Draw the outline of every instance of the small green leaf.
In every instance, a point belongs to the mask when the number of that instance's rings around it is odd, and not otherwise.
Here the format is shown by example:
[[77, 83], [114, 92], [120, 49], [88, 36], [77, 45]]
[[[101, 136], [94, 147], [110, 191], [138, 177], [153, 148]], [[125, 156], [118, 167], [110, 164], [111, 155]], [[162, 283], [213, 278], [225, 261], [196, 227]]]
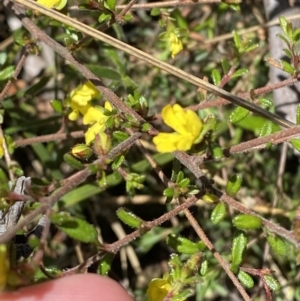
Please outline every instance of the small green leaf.
[[243, 68], [239, 69], [236, 71], [234, 73], [231, 77], [231, 78], [235, 78], [240, 77], [245, 74], [249, 72], [250, 71], [246, 68]]
[[109, 9], [114, 10], [116, 5], [116, 0], [107, 0], [106, 3], [109, 8]]
[[300, 139], [294, 138], [296, 139], [292, 139], [289, 141], [292, 146], [298, 151], [300, 151]]
[[152, 9], [150, 14], [152, 15], [150, 16], [159, 16], [160, 14], [160, 8], [154, 8]]
[[218, 86], [220, 84], [221, 80], [221, 75], [219, 71], [220, 70], [214, 69], [213, 69], [211, 74], [213, 81], [214, 85]]
[[288, 45], [290, 45], [290, 41], [287, 39], [289, 38], [287, 38], [281, 34], [277, 34], [276, 36], [282, 40]]
[[91, 64], [85, 66], [90, 70], [96, 75], [100, 78], [106, 78], [112, 80], [121, 80], [121, 75], [115, 70], [111, 68], [97, 65], [89, 65]]
[[178, 182], [178, 186], [181, 188], [186, 188], [189, 184], [190, 186], [190, 179], [186, 178], [185, 177], [182, 181], [181, 180], [179, 184]]
[[126, 156], [122, 155], [118, 157], [113, 161], [112, 165], [112, 169], [114, 170], [117, 170], [123, 163], [125, 159], [125, 157]]
[[252, 277], [247, 273], [241, 270], [239, 270], [238, 276], [237, 276], [240, 281], [245, 287], [250, 289], [251, 288], [254, 286], [254, 281]]
[[106, 12], [102, 12], [98, 18], [98, 22], [100, 23], [110, 20], [112, 15], [109, 11], [104, 11]]
[[242, 181], [242, 175], [240, 174], [236, 174], [231, 176], [226, 186], [226, 193], [231, 196], [232, 196], [236, 195], [241, 187]]
[[119, 141], [121, 142], [126, 140], [129, 136], [127, 133], [120, 131], [114, 131], [113, 133], [113, 137]]
[[176, 183], [178, 183], [182, 181], [185, 177], [184, 173], [181, 171], [179, 171], [176, 178]]
[[224, 156], [223, 151], [219, 144], [215, 142], [211, 142], [209, 145], [209, 148], [212, 154], [213, 158], [217, 160], [222, 158]]
[[260, 132], [260, 137], [266, 136], [271, 134], [273, 131], [274, 126], [273, 122], [269, 121], [266, 121], [263, 125]]
[[53, 100], [50, 102], [52, 107], [56, 112], [61, 114], [63, 111], [63, 105], [61, 101], [59, 100]]
[[69, 236], [73, 238], [82, 242], [87, 243], [97, 242], [97, 239], [98, 235], [96, 230], [95, 227], [88, 223], [86, 221], [76, 217], [73, 217], [65, 213], [61, 212], [62, 213], [57, 213], [51, 214], [50, 218], [53, 224], [55, 224], [60, 230], [64, 232]]
[[296, 111], [296, 124], [299, 125], [300, 123], [300, 105], [298, 105]]
[[259, 101], [261, 107], [265, 109], [266, 109], [270, 108], [273, 104], [272, 101], [266, 98], [260, 98]]
[[201, 263], [200, 272], [200, 274], [201, 276], [205, 276], [207, 274], [208, 270], [208, 262], [209, 261], [205, 260]]
[[168, 197], [172, 197], [173, 199], [175, 191], [174, 188], [169, 187], [167, 188], [163, 191], [163, 195]]
[[217, 224], [223, 220], [226, 214], [226, 207], [224, 203], [223, 202], [219, 202], [215, 207], [213, 211], [212, 210], [211, 218], [210, 218], [212, 223], [216, 225]]
[[287, 252], [287, 248], [286, 244], [282, 239], [277, 236], [271, 235], [273, 234], [268, 234], [267, 237], [268, 242], [274, 252], [279, 256], [285, 256]]
[[117, 215], [120, 220], [127, 225], [134, 228], [139, 228], [143, 222], [143, 220], [134, 214], [130, 211], [124, 208], [119, 208], [116, 212]]
[[80, 161], [75, 158], [71, 154], [67, 153], [65, 154], [64, 154], [63, 158], [66, 163], [67, 163], [73, 168], [77, 170], [80, 170], [84, 168], [84, 166]]
[[232, 250], [231, 254], [232, 258], [232, 262], [230, 268], [232, 272], [236, 273], [243, 259], [243, 255], [247, 245], [248, 240], [244, 233], [239, 233], [233, 240]]
[[0, 52], [0, 65], [4, 65], [7, 59], [8, 55], [6, 52]]
[[229, 120], [230, 118], [230, 122], [234, 124], [239, 122], [245, 118], [249, 115], [250, 111], [242, 107], [237, 107], [230, 115]]
[[217, 203], [220, 201], [218, 197], [215, 195], [208, 192], [206, 192], [206, 194], [201, 197], [204, 202], [208, 204]]
[[228, 73], [230, 69], [230, 65], [228, 60], [226, 59], [222, 59], [221, 62], [222, 67], [224, 75], [225, 74], [226, 74]]
[[232, 33], [234, 41], [234, 43], [237, 49], [239, 50], [241, 47], [241, 40], [239, 36], [236, 31], [233, 31]]
[[271, 290], [276, 291], [280, 289], [280, 285], [278, 281], [271, 276], [267, 275], [265, 275], [264, 278], [268, 286]]
[[101, 260], [98, 266], [97, 273], [100, 275], [107, 275], [111, 268], [111, 265], [114, 258], [115, 254], [110, 253], [106, 253], [101, 259]]
[[4, 81], [11, 78], [14, 72], [15, 68], [14, 66], [9, 66], [0, 71], [0, 81]]
[[186, 254], [192, 254], [197, 253], [204, 250], [205, 246], [203, 242], [195, 243], [188, 239], [175, 234], [171, 234], [167, 236], [166, 240], [167, 244], [171, 246], [176, 252]]
[[151, 126], [151, 124], [149, 123], [144, 123], [142, 126], [141, 130], [142, 132], [146, 132], [150, 130]]
[[280, 26], [281, 27], [283, 31], [286, 36], [289, 36], [289, 22], [284, 16], [280, 16], [279, 20]]
[[247, 230], [260, 228], [262, 223], [260, 218], [250, 215], [244, 214], [240, 214], [233, 219], [233, 223], [235, 227], [241, 230]]
[[282, 60], [281, 63], [282, 63], [282, 67], [283, 71], [284, 71], [292, 75], [293, 75], [294, 71], [294, 70], [293, 66], [289, 63], [285, 61]]

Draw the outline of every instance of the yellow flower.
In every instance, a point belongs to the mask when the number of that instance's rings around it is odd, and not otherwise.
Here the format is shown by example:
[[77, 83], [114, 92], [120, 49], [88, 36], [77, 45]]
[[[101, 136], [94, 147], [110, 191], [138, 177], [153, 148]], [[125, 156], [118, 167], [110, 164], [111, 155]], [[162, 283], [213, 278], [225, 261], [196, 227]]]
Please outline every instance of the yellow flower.
[[150, 301], [162, 301], [166, 296], [171, 289], [172, 288], [170, 283], [168, 279], [154, 278], [156, 279], [152, 279], [148, 287], [147, 292], [146, 292], [148, 296]]
[[70, 95], [67, 100], [67, 101], [72, 109], [72, 112], [68, 115], [69, 119], [73, 121], [77, 119], [79, 116], [79, 112], [83, 115], [85, 115], [90, 107], [91, 107], [90, 103], [92, 99], [97, 97], [101, 94], [100, 93], [92, 83], [88, 81], [82, 85], [79, 86], [72, 91], [71, 91]]
[[[88, 145], [94, 140], [96, 135], [99, 133], [104, 131], [106, 127], [105, 124], [109, 117], [105, 115], [104, 114], [104, 108], [99, 106], [94, 106], [96, 107], [89, 107], [86, 113], [84, 114], [83, 121], [84, 124], [92, 124], [88, 129], [85, 134], [86, 145], [87, 144]], [[109, 102], [105, 102], [105, 108], [109, 110], [113, 110]]]
[[3, 146], [4, 138], [2, 137], [0, 137], [0, 158], [2, 158], [4, 154], [4, 150]]
[[174, 34], [176, 33], [170, 32], [169, 37], [168, 44], [169, 42], [169, 50], [170, 48], [172, 58], [174, 58], [183, 48], [183, 46], [181, 40]]
[[50, 8], [54, 7], [59, 10], [63, 9], [66, 4], [67, 4], [67, 0], [38, 0], [37, 3], [44, 6], [48, 8]]
[[191, 149], [192, 145], [200, 142], [198, 138], [199, 138], [203, 125], [201, 120], [198, 116], [194, 111], [188, 109], [184, 110], [180, 105], [176, 104], [174, 106], [168, 105], [163, 108], [162, 113], [162, 117], [165, 123], [169, 126], [175, 130], [175, 133], [160, 133], [155, 137], [153, 139], [154, 144], [156, 145], [157, 151], [163, 153], [177, 151], [186, 151]]

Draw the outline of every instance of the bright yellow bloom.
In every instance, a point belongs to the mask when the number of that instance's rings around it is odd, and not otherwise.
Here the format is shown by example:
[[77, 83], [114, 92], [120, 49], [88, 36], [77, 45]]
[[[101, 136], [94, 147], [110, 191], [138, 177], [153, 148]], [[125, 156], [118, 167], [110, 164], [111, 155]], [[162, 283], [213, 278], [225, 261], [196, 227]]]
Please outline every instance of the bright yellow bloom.
[[[109, 117], [105, 115], [104, 114], [104, 108], [99, 106], [94, 106], [96, 107], [90, 107], [84, 115], [83, 119], [83, 123], [86, 124], [91, 124], [91, 125], [86, 132], [85, 135], [86, 144], [88, 145], [94, 140], [96, 135], [99, 133], [104, 131], [106, 127], [105, 128], [105, 124]], [[113, 110], [109, 102], [105, 102], [105, 108], [109, 110]]]
[[72, 109], [72, 111], [69, 115], [68, 118], [73, 121], [77, 119], [79, 116], [79, 112], [83, 115], [85, 115], [90, 107], [91, 107], [90, 103], [92, 99], [97, 97], [101, 94], [100, 93], [92, 83], [88, 81], [82, 85], [79, 86], [72, 91], [71, 91], [70, 95], [67, 100], [67, 101]]
[[4, 138], [2, 137], [0, 137], [0, 158], [2, 158], [4, 154], [4, 147], [3, 149]]
[[162, 118], [166, 124], [175, 130], [175, 133], [160, 133], [155, 137], [153, 139], [154, 144], [156, 145], [157, 151], [163, 153], [177, 151], [186, 151], [191, 149], [192, 145], [200, 142], [199, 138], [203, 125], [201, 120], [198, 116], [194, 111], [188, 109], [184, 110], [180, 105], [176, 104], [174, 106], [168, 105], [163, 108], [162, 113]]
[[59, 10], [63, 9], [66, 4], [67, 4], [67, 0], [38, 0], [37, 3], [39, 3], [39, 4], [44, 6], [48, 8], [52, 8], [53, 7]]
[[174, 58], [183, 48], [183, 46], [181, 40], [174, 34], [176, 33], [170, 32], [169, 37], [168, 43], [169, 45], [169, 50], [170, 48], [172, 58]]
[[156, 279], [152, 279], [148, 287], [147, 292], [146, 292], [148, 296], [150, 301], [162, 301], [166, 296], [171, 289], [171, 284], [170, 284], [168, 279], [154, 278]]

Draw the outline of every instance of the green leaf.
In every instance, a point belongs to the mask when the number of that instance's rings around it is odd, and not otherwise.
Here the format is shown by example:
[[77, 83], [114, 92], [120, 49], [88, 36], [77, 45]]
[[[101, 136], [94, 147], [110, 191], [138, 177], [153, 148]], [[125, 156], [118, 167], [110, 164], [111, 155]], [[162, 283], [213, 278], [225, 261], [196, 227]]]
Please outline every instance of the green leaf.
[[119, 141], [121, 142], [126, 140], [129, 136], [127, 133], [120, 131], [114, 131], [113, 133], [113, 137]]
[[208, 270], [208, 262], [209, 261], [205, 260], [201, 263], [200, 272], [200, 274], [201, 276], [205, 276], [207, 274]]
[[287, 38], [281, 34], [277, 34], [276, 36], [282, 40], [288, 45], [290, 45], [290, 41], [287, 39], [289, 38]]
[[134, 228], [139, 228], [143, 222], [143, 220], [127, 209], [123, 208], [119, 208], [116, 212], [117, 215], [120, 220], [127, 225]]
[[216, 225], [217, 224], [223, 220], [226, 214], [226, 207], [224, 203], [223, 202], [219, 202], [215, 207], [213, 211], [212, 210], [211, 218], [210, 218], [212, 223]]
[[4, 65], [7, 59], [8, 55], [6, 52], [0, 52], [0, 65]]
[[287, 252], [287, 248], [286, 244], [282, 239], [277, 236], [271, 235], [273, 234], [268, 234], [267, 237], [268, 242], [274, 252], [279, 256], [285, 256]]
[[216, 69], [213, 69], [211, 74], [213, 81], [214, 85], [218, 86], [220, 84], [221, 80], [221, 76], [220, 72]]
[[112, 80], [121, 80], [121, 77], [119, 73], [113, 69], [108, 67], [98, 66], [100, 65], [86, 65], [87, 68], [94, 73], [97, 77], [102, 78], [104, 78]]
[[62, 213], [57, 213], [51, 214], [50, 218], [53, 224], [54, 224], [62, 231], [72, 238], [78, 240], [82, 242], [87, 243], [97, 242], [97, 239], [98, 235], [96, 230], [95, 227], [88, 223], [86, 221], [76, 217], [73, 217], [65, 213], [61, 212]]
[[152, 15], [150, 16], [159, 16], [160, 14], [160, 8], [154, 8], [152, 9], [150, 14]]
[[232, 250], [231, 255], [232, 257], [231, 261], [232, 260], [230, 268], [232, 272], [236, 273], [243, 259], [243, 255], [247, 245], [248, 240], [244, 233], [239, 233], [233, 240]]
[[250, 71], [246, 68], [242, 68], [240, 69], [239, 69], [236, 71], [234, 73], [231, 77], [232, 78], [236, 78], [241, 76], [249, 72]]
[[167, 188], [163, 191], [163, 195], [168, 197], [172, 197], [173, 199], [175, 192], [174, 188], [169, 187]]
[[265, 275], [264, 278], [268, 286], [271, 290], [276, 291], [280, 289], [280, 285], [278, 281], [271, 276], [267, 275]]
[[0, 81], [4, 81], [11, 78], [14, 72], [15, 68], [14, 66], [9, 66], [0, 71]]
[[239, 270], [239, 272], [237, 276], [240, 281], [245, 287], [250, 289], [251, 288], [254, 286], [254, 281], [252, 277], [247, 273], [241, 270]]
[[262, 224], [261, 219], [257, 217], [250, 215], [244, 214], [240, 214], [233, 219], [233, 223], [235, 227], [241, 230], [247, 230], [260, 228]]
[[73, 156], [71, 154], [67, 153], [65, 154], [64, 154], [63, 158], [66, 163], [67, 163], [73, 168], [77, 170], [82, 170], [84, 167], [84, 165], [78, 160]]
[[226, 186], [226, 193], [231, 196], [232, 196], [236, 195], [241, 187], [242, 181], [242, 175], [240, 174], [236, 174], [231, 176]]
[[174, 234], [171, 234], [167, 236], [166, 240], [167, 244], [171, 246], [176, 252], [186, 254], [194, 254], [204, 250], [205, 246], [203, 242], [195, 243], [188, 239], [178, 235]]
[[239, 122], [245, 118], [249, 115], [250, 111], [242, 107], [237, 107], [230, 115], [229, 120], [230, 118], [230, 122], [234, 124]]
[[300, 123], [300, 105], [298, 105], [296, 111], [296, 124], [299, 125]]
[[274, 125], [273, 122], [269, 121], [266, 121], [263, 125], [263, 127], [261, 129], [260, 134], [259, 136], [261, 137], [269, 135], [273, 132]]
[[280, 16], [279, 20], [280, 26], [282, 29], [285, 35], [289, 37], [291, 28], [289, 24], [290, 23], [284, 16]]
[[259, 102], [261, 107], [265, 109], [266, 109], [270, 108], [273, 104], [272, 101], [266, 98], [259, 98]]
[[99, 17], [98, 20], [99, 24], [100, 23], [110, 20], [112, 15], [109, 11], [104, 11], [106, 12], [102, 12]]
[[222, 59], [221, 62], [222, 67], [224, 75], [225, 74], [226, 74], [228, 73], [230, 69], [230, 65], [228, 60], [226, 59]]
[[126, 156], [122, 155], [118, 157], [113, 161], [112, 165], [112, 169], [114, 170], [117, 170], [123, 163], [125, 159], [125, 157]]
[[241, 47], [241, 40], [239, 36], [236, 31], [233, 31], [232, 33], [234, 41], [234, 43], [237, 49], [239, 50]]
[[61, 101], [59, 100], [52, 100], [50, 103], [52, 107], [56, 112], [61, 114], [63, 111], [63, 105]]
[[292, 139], [289, 141], [292, 146], [298, 151], [300, 151], [300, 139], [294, 138], [296, 139]]
[[215, 142], [213, 142], [209, 144], [209, 148], [212, 154], [212, 157], [217, 160], [221, 159], [224, 156], [223, 151], [219, 144]]
[[294, 67], [289, 63], [285, 61], [281, 60], [282, 67], [283, 71], [284, 71], [292, 75], [293, 75], [294, 71]]
[[106, 0], [107, 6], [108, 4], [109, 9], [114, 10], [116, 5], [116, 0]]
[[106, 253], [101, 259], [101, 260], [98, 266], [97, 273], [100, 275], [107, 275], [111, 268], [111, 265], [114, 258], [115, 254], [110, 253]]

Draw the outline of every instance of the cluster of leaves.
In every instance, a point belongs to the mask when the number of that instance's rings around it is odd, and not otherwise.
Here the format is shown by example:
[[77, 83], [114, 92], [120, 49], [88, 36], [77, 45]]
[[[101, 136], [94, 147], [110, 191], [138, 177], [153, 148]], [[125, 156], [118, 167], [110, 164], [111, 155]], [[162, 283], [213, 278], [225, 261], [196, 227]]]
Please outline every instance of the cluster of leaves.
[[[273, 290], [277, 300], [287, 300], [273, 270], [274, 265], [294, 293], [295, 300], [300, 300], [300, 288], [296, 286], [297, 249], [282, 238], [283, 234], [265, 223], [267, 219], [272, 219], [284, 228], [291, 228], [296, 213], [300, 173], [289, 164], [279, 186], [277, 172], [280, 149], [269, 141], [265, 150], [251, 152], [221, 160], [227, 154], [226, 149], [245, 141], [269, 135], [280, 130], [278, 125], [241, 107], [217, 107], [213, 102], [214, 96], [183, 81], [169, 77], [150, 66], [145, 66], [113, 47], [88, 38], [72, 27], [45, 16], [41, 18], [38, 13], [29, 11], [30, 18], [41, 28], [46, 30], [51, 23], [50, 37], [59, 42], [113, 91], [131, 111], [103, 106], [107, 99], [73, 67], [57, 56], [51, 68], [45, 69], [35, 80], [13, 79], [17, 54], [24, 47], [33, 55], [42, 55], [40, 46], [36, 45], [31, 34], [22, 27], [13, 33], [13, 43], [0, 52], [0, 88], [4, 88], [8, 80], [16, 84], [2, 100], [1, 121], [5, 136], [1, 138], [1, 157], [6, 152], [6, 161], [1, 159], [1, 210], [6, 213], [15, 201], [7, 185], [8, 175], [19, 176], [24, 173], [32, 178], [32, 185], [27, 193], [31, 197], [23, 212], [24, 216], [42, 206], [39, 200], [70, 183], [72, 187], [54, 205], [48, 217], [55, 227], [50, 228], [44, 255], [44, 267], [40, 268], [32, 257], [10, 262], [7, 245], [0, 244], [0, 285], [16, 288], [63, 274], [65, 268], [78, 267], [78, 255], [73, 246], [75, 241], [87, 260], [97, 253], [102, 255], [96, 272], [105, 276], [112, 270], [120, 275], [118, 262], [110, 252], [109, 243], [113, 243], [120, 248], [127, 242], [120, 240], [112, 225], [116, 216], [124, 225], [123, 233], [135, 235], [134, 248], [146, 270], [156, 261], [168, 260], [169, 270], [161, 266], [157, 274], [151, 273], [147, 281], [148, 287], [133, 281], [141, 275], [129, 275], [136, 300], [185, 300], [194, 294], [197, 300], [225, 298], [238, 293], [231, 282], [226, 289], [223, 284], [227, 276], [232, 274], [250, 294], [262, 283], [264, 289], [259, 293], [269, 299]], [[150, 13], [139, 10], [126, 14], [119, 20], [117, 0], [80, 1], [79, 6], [87, 23], [120, 39], [191, 74], [211, 78], [214, 85], [247, 96], [247, 100], [266, 110], [275, 111], [270, 95], [256, 96], [255, 89], [262, 88], [267, 81], [267, 68], [263, 63], [267, 40], [254, 34], [250, 38], [239, 35], [236, 25], [238, 21], [245, 27], [254, 25], [254, 16], [248, 13], [247, 3], [239, 10], [238, 1], [224, 1], [216, 6], [194, 5], [178, 8], [153, 8]], [[299, 30], [293, 28], [290, 22], [282, 17], [279, 22], [284, 33], [279, 36], [287, 45], [283, 51], [289, 60], [277, 62], [277, 66], [296, 78], [299, 73]], [[203, 171], [210, 184], [196, 180], [192, 168], [181, 166], [170, 152], [190, 150], [198, 168], [197, 158], [207, 158]], [[196, 227], [182, 215], [174, 212], [175, 208], [194, 198], [198, 203], [190, 210], [206, 236], [201, 237]], [[223, 43], [225, 53], [220, 54], [218, 48], [198, 41], [206, 40], [233, 30], [232, 40]], [[71, 6], [65, 1], [38, 0], [40, 4], [72, 14]], [[240, 201], [240, 212], [235, 212], [214, 189], [226, 192], [227, 196]], [[151, 131], [154, 126], [160, 130], [159, 137], [162, 151], [154, 146]], [[142, 153], [137, 149], [130, 140], [134, 132], [140, 132]], [[76, 171], [89, 174], [89, 181], [71, 182]], [[37, 238], [30, 238], [27, 243], [36, 250], [44, 246]], [[164, 107], [161, 118], [177, 132], [167, 133], [158, 113]], [[80, 94], [80, 101], [87, 97], [88, 107], [78, 103], [74, 96]], [[127, 112], [133, 111], [146, 122], [140, 122]], [[186, 137], [190, 146], [176, 147]], [[299, 138], [289, 141], [299, 151]], [[179, 133], [171, 148], [167, 140]], [[270, 249], [267, 262], [263, 254], [269, 245]], [[100, 243], [97, 228], [101, 228], [101, 233], [104, 243]], [[189, 128], [196, 124], [196, 131], [190, 136]], [[150, 204], [136, 205], [146, 197]], [[274, 198], [278, 199], [278, 208], [272, 208]], [[298, 125], [300, 121], [300, 109], [295, 114]], [[292, 151], [288, 155], [287, 162], [293, 162]], [[128, 205], [119, 206], [125, 196]], [[36, 221], [29, 220], [28, 226], [33, 228]], [[295, 221], [295, 235], [299, 230], [300, 226]], [[221, 253], [225, 267], [217, 259]], [[196, 113], [192, 111], [194, 104], [200, 111]], [[2, 147], [4, 137], [7, 150]], [[181, 200], [175, 207], [173, 200]], [[10, 155], [15, 161], [7, 161]], [[206, 12], [199, 23], [202, 12]], [[254, 1], [258, 7], [261, 1]]]

